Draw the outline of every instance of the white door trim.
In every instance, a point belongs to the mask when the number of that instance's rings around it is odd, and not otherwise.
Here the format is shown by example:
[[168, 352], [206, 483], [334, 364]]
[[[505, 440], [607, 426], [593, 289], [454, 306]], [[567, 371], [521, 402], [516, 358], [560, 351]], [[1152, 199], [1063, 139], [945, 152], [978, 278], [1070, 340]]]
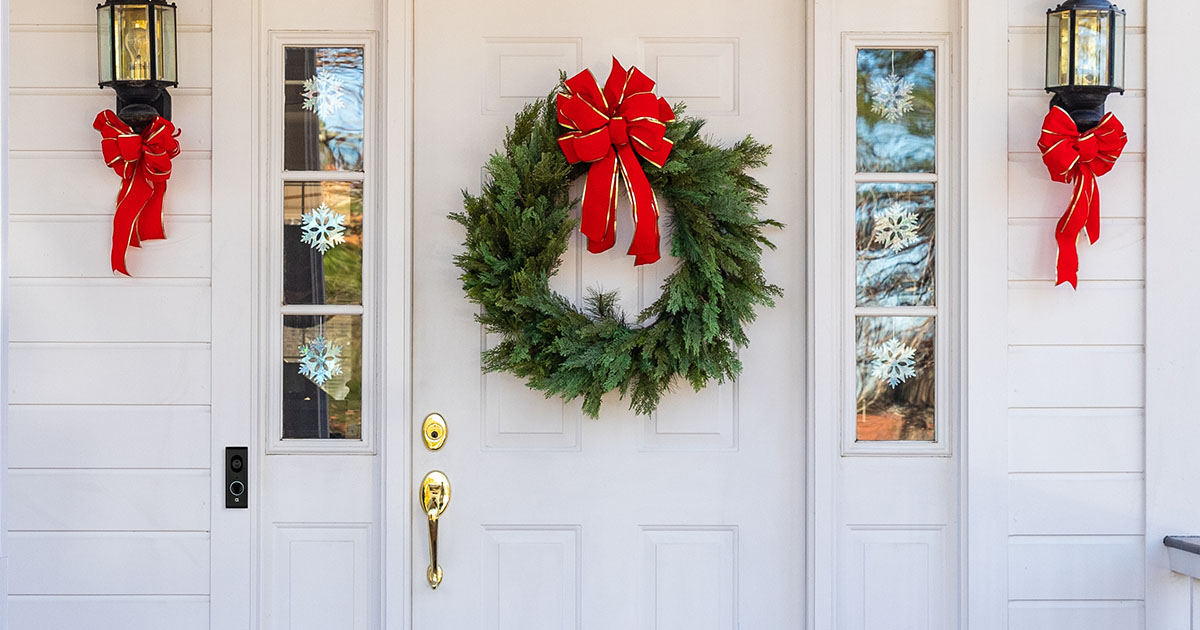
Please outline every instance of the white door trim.
[[382, 626], [385, 630], [407, 630], [411, 628], [412, 576], [410, 572], [413, 535], [410, 527], [414, 485], [410, 451], [413, 432], [412, 385], [412, 293], [411, 264], [413, 212], [412, 196], [413, 124], [413, 0], [386, 0], [386, 33], [380, 38], [385, 66], [381, 88], [386, 96], [380, 117], [383, 133], [382, 207], [389, 213], [383, 242], [402, 245], [400, 251], [383, 251], [384, 279], [382, 289], [384, 319], [390, 324], [399, 316], [402, 326], [385, 328], [381, 337], [384, 372], [380, 381], [385, 392], [380, 428], [382, 482], [381, 486]]
[[1184, 200], [1194, 195], [1194, 171], [1180, 146], [1180, 140], [1200, 136], [1200, 126], [1192, 109], [1200, 96], [1200, 84], [1180, 79], [1176, 59], [1181, 42], [1188, 41], [1200, 12], [1194, 2], [1156, 0], [1146, 8], [1146, 57], [1146, 205], [1145, 436], [1146, 545], [1145, 628], [1196, 628], [1200, 612], [1194, 610], [1200, 599], [1196, 581], [1171, 571], [1162, 538], [1167, 535], [1194, 535], [1200, 532], [1200, 501], [1196, 500], [1195, 446], [1200, 440], [1200, 428], [1188, 396], [1180, 394], [1194, 388], [1194, 375], [1189, 366], [1200, 352], [1200, 336], [1194, 324], [1195, 316], [1191, 307], [1198, 293], [1191, 269], [1200, 253], [1194, 234], [1194, 217]]
[[[257, 577], [254, 523], [259, 496], [258, 426], [254, 336], [256, 304], [253, 289], [257, 277], [249, 271], [256, 269], [257, 217], [262, 206], [259, 192], [259, 107], [255, 71], [261, 66], [259, 39], [261, 4], [256, 0], [212, 0], [212, 24], [213, 50], [213, 68], [222, 68], [212, 76], [212, 314], [211, 356], [212, 374], [210, 572], [210, 628], [225, 630], [250, 630], [257, 619], [257, 606], [253, 595]], [[248, 466], [250, 510], [228, 510], [224, 508], [224, 446], [247, 446], [252, 455]]]
[[1008, 180], [1008, 4], [962, 0], [961, 9], [964, 68], [961, 107], [964, 155], [962, 207], [965, 261], [964, 305], [964, 413], [961, 426], [963, 443], [961, 502], [964, 517], [961, 573], [964, 577], [964, 628], [975, 630], [1000, 630], [1008, 628], [1007, 387], [1007, 330]]

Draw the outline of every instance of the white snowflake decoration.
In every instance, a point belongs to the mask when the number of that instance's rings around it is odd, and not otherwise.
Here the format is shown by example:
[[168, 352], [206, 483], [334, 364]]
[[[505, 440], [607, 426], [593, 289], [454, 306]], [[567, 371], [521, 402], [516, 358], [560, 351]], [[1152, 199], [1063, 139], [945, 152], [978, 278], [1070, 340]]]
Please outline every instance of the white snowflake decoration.
[[299, 373], [308, 378], [318, 386], [323, 386], [330, 377], [342, 374], [341, 360], [340, 355], [343, 348], [336, 344], [330, 343], [324, 336], [319, 336], [298, 347], [301, 357], [299, 368]]
[[908, 379], [916, 375], [914, 359], [916, 350], [893, 339], [889, 339], [881, 345], [871, 349], [871, 353], [874, 357], [871, 366], [871, 375], [876, 378], [887, 379], [889, 386], [893, 389]]
[[301, 221], [301, 241], [318, 250], [323, 255], [329, 250], [345, 241], [345, 222], [347, 218], [344, 214], [333, 211], [325, 203], [320, 206], [303, 214]]
[[913, 110], [913, 98], [912, 93], [914, 86], [912, 82], [905, 78], [897, 75], [893, 72], [882, 78], [874, 78], [869, 87], [870, 97], [872, 102], [871, 110], [889, 122], [898, 122], [907, 113]]
[[319, 114], [322, 118], [330, 116], [345, 106], [342, 79], [326, 70], [321, 69], [311, 78], [304, 81], [302, 95], [304, 99], [302, 108]]
[[917, 240], [918, 236], [919, 222], [917, 214], [912, 208], [900, 203], [894, 203], [884, 210], [883, 215], [875, 220], [873, 235], [873, 240], [884, 248], [897, 252]]

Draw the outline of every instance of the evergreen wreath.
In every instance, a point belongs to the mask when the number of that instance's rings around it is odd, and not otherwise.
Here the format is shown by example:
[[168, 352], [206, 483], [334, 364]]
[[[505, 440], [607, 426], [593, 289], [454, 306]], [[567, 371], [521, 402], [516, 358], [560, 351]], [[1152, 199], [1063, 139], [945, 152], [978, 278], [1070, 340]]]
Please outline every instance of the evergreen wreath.
[[557, 123], [554, 96], [565, 88], [561, 85], [546, 98], [525, 105], [506, 134], [503, 151], [492, 154], [485, 168], [490, 178], [477, 197], [464, 190], [464, 210], [449, 217], [466, 227], [465, 251], [454, 258], [468, 299], [482, 307], [477, 320], [502, 340], [481, 355], [486, 372], [508, 372], [525, 379], [528, 387], [570, 401], [582, 395], [584, 413], [597, 418], [603, 396], [614, 389], [631, 398], [630, 408], [641, 415], [651, 413], [679, 375], [699, 391], [711, 378], [721, 382], [736, 377], [742, 369], [736, 350], [748, 344], [745, 328], [755, 317], [755, 306], [773, 306], [782, 289], [767, 282], [760, 263], [763, 247], [775, 248], [762, 232], [768, 226], [783, 228], [781, 222], [757, 217], [757, 208], [766, 201], [767, 189], [746, 171], [764, 165], [771, 148], [748, 137], [730, 147], [721, 147], [700, 136], [703, 119], [678, 117], [667, 125], [666, 135], [675, 145], [663, 168], [645, 168], [651, 186], [670, 205], [671, 253], [680, 259], [677, 269], [663, 283], [661, 296], [631, 323], [617, 305], [617, 293], [590, 289], [582, 310], [548, 287], [578, 222], [570, 217], [579, 200], [570, 198], [570, 183], [586, 172], [588, 164], [570, 165], [555, 141], [566, 130]]

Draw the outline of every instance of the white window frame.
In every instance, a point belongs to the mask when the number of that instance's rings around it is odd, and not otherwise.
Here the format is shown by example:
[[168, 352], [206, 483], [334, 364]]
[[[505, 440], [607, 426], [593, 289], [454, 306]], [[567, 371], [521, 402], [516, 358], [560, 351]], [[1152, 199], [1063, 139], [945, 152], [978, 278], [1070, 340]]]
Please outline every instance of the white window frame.
[[[261, 363], [264, 395], [259, 401], [266, 454], [350, 454], [375, 455], [378, 451], [382, 385], [379, 381], [382, 358], [379, 349], [380, 302], [384, 213], [380, 200], [380, 141], [378, 107], [382, 82], [377, 79], [380, 67], [377, 38], [374, 32], [336, 31], [271, 31], [269, 37], [268, 76], [262, 88], [267, 126], [262, 154], [268, 156], [261, 193], [267, 204], [259, 228], [259, 250], [265, 257], [258, 280], [261, 315], [258, 328], [259, 347], [266, 353]], [[284, 60], [286, 47], [356, 47], [364, 50], [364, 103], [363, 171], [359, 172], [335, 171], [288, 171], [283, 168], [284, 116]], [[282, 435], [282, 343], [284, 315], [350, 315], [362, 317], [362, 439], [284, 439]], [[283, 185], [287, 181], [306, 182], [339, 181], [362, 181], [364, 250], [362, 275], [363, 293], [361, 305], [283, 305]]]
[[[842, 82], [842, 106], [843, 118], [841, 180], [841, 258], [842, 316], [840, 372], [842, 376], [841, 449], [842, 456], [951, 456], [960, 417], [958, 402], [961, 391], [959, 353], [961, 328], [956, 324], [960, 296], [957, 265], [959, 258], [959, 191], [954, 184], [958, 175], [950, 136], [955, 135], [951, 50], [949, 34], [901, 33], [848, 33], [843, 35]], [[856, 318], [862, 316], [935, 317], [935, 436], [933, 441], [857, 441], [857, 343]], [[856, 243], [857, 185], [864, 183], [930, 183], [934, 184], [935, 244], [934, 307], [858, 307], [856, 297]], [[857, 173], [857, 53], [862, 48], [933, 50], [935, 55], [935, 167], [933, 173]]]

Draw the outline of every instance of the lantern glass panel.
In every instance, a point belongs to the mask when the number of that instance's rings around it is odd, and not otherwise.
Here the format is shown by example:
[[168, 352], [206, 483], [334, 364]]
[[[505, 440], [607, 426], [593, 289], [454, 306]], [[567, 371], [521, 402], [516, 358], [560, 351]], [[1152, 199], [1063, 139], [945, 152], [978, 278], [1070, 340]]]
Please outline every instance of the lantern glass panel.
[[1046, 70], [1046, 87], [1051, 88], [1064, 86], [1069, 84], [1070, 76], [1070, 45], [1071, 37], [1069, 12], [1048, 13], [1048, 24]]
[[155, 23], [157, 50], [156, 61], [157, 80], [172, 83], [177, 83], [176, 31], [175, 8], [170, 6], [155, 6]]
[[1125, 14], [1120, 12], [1114, 13], [1113, 40], [1113, 79], [1112, 86], [1119, 90], [1124, 90], [1125, 84]]
[[97, 8], [98, 56], [98, 82], [102, 84], [113, 80], [113, 61], [112, 10], [111, 6], [102, 6]]
[[116, 50], [116, 58], [115, 79], [123, 81], [149, 81], [151, 77], [151, 34], [149, 28], [149, 6], [114, 5], [116, 35], [114, 43]]
[[1110, 79], [1110, 58], [1109, 54], [1110, 28], [1109, 11], [1089, 10], [1077, 10], [1075, 18], [1076, 22], [1075, 35], [1075, 69], [1074, 86], [1108, 86]]

